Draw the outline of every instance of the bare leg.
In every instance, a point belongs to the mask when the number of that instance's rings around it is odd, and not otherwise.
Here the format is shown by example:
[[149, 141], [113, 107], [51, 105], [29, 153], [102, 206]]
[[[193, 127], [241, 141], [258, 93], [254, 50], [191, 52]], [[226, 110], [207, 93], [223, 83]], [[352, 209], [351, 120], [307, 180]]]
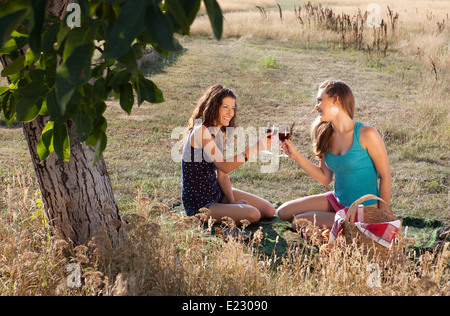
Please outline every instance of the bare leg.
[[[317, 211], [315, 212], [308, 212], [300, 214], [295, 217], [295, 219], [306, 219], [310, 221], [312, 223], [321, 228], [324, 226], [327, 228], [331, 229], [333, 225], [335, 216], [335, 213], [329, 212], [323, 212]], [[297, 230], [300, 228], [295, 224], [295, 220], [292, 225], [293, 229]]]
[[[268, 201], [264, 199], [250, 193], [237, 189], [233, 188], [232, 190], [235, 198], [235, 200], [245, 200], [249, 203], [247, 204], [257, 208], [261, 215], [261, 218], [271, 218], [275, 215], [275, 210], [272, 204]], [[226, 201], [222, 201], [225, 202], [226, 204]]]
[[277, 211], [277, 214], [280, 219], [291, 222], [296, 218], [304, 218], [309, 220], [314, 223], [314, 219], [316, 224], [318, 227], [326, 226], [331, 228], [334, 222], [335, 213], [326, 196], [322, 194], [322, 195], [307, 196], [299, 199], [287, 202], [280, 206]]
[[234, 219], [238, 225], [242, 219], [246, 219], [253, 223], [257, 222], [263, 218], [270, 218], [274, 216], [275, 210], [272, 204], [268, 201], [257, 196], [241, 190], [233, 188], [233, 194], [236, 201], [240, 200], [244, 200], [248, 202], [248, 204], [230, 204], [226, 197], [219, 203], [215, 203], [209, 208], [213, 219], [215, 219], [217, 223], [220, 223], [222, 217], [227, 216]]
[[226, 216], [231, 218], [235, 220], [236, 224], [240, 224], [241, 220], [245, 219], [253, 223], [257, 222], [261, 219], [261, 214], [258, 209], [250, 205], [246, 204], [232, 204], [216, 203], [208, 207], [211, 213], [211, 217], [216, 220], [216, 223], [221, 223], [221, 219]]

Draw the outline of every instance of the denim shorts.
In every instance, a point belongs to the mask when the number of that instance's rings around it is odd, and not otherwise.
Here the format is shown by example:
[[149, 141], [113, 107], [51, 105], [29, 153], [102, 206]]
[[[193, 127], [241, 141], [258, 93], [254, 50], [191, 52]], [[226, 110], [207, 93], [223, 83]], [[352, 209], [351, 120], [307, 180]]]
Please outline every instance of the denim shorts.
[[[216, 203], [219, 203], [223, 200], [225, 196], [222, 190], [221, 189], [218, 198], [213, 201], [208, 203], [202, 207], [200, 208], [208, 208], [212, 205]], [[185, 209], [187, 216], [193, 216], [198, 213], [199, 213], [199, 211], [198, 209], [194, 210]]]

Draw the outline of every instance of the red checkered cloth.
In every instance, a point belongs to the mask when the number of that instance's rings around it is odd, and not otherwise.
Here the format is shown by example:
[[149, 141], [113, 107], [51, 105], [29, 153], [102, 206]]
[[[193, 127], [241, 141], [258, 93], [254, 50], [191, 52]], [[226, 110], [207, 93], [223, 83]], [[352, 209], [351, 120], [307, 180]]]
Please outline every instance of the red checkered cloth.
[[[345, 221], [346, 215], [350, 207], [346, 207], [336, 212], [334, 223], [330, 233], [329, 241], [331, 242], [336, 240], [338, 236], [338, 235], [342, 229], [343, 224]], [[364, 209], [363, 205], [359, 205], [357, 210], [356, 213], [355, 222], [364, 222]]]
[[[362, 234], [368, 238], [373, 240], [386, 247], [389, 248], [397, 235], [401, 224], [400, 220], [390, 222], [378, 223], [364, 223], [364, 206], [359, 204], [357, 211], [355, 222], [355, 226], [360, 230]], [[334, 223], [330, 233], [329, 242], [335, 241], [342, 228], [347, 212], [349, 208], [347, 207], [338, 211], [336, 214]]]

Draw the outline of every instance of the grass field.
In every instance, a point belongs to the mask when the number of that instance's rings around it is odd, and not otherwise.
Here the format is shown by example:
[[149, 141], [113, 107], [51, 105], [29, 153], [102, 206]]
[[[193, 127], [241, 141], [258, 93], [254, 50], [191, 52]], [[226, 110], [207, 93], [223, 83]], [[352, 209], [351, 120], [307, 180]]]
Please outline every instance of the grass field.
[[[191, 36], [179, 38], [185, 50], [145, 67], [143, 72], [155, 82], [164, 93], [165, 102], [161, 104], [143, 104], [128, 116], [112, 98], [108, 103], [108, 146], [104, 154], [122, 216], [136, 214], [151, 227], [152, 242], [136, 233], [131, 233], [130, 257], [124, 256], [113, 264], [99, 261], [97, 257], [83, 248], [67, 253], [65, 243], [48, 237], [41, 211], [40, 194], [21, 128], [0, 126], [0, 295], [44, 294], [152, 294], [223, 295], [230, 294], [265, 295], [440, 294], [448, 295], [448, 275], [439, 264], [430, 265], [423, 275], [414, 269], [398, 268], [396, 276], [386, 281], [385, 292], [365, 286], [366, 274], [341, 267], [334, 270], [324, 262], [316, 263], [317, 275], [311, 276], [298, 256], [275, 270], [252, 254], [241, 242], [223, 244], [205, 241], [197, 229], [172, 230], [166, 227], [156, 211], [181, 202], [181, 163], [172, 161], [171, 152], [182, 136], [171, 131], [185, 126], [197, 100], [211, 84], [222, 84], [233, 89], [238, 97], [238, 125], [244, 127], [262, 127], [269, 120], [279, 123], [296, 121], [296, 128], [292, 140], [301, 152], [313, 160], [309, 129], [315, 115], [312, 110], [318, 84], [328, 78], [342, 79], [352, 87], [356, 100], [355, 119], [375, 127], [383, 137], [388, 151], [393, 179], [391, 207], [397, 216], [408, 215], [450, 223], [449, 191], [450, 129], [449, 119], [450, 69], [450, 4], [446, 1], [403, 1], [379, 0], [383, 18], [388, 21], [386, 5], [399, 14], [394, 33], [388, 23], [386, 36], [387, 50], [376, 50], [372, 30], [364, 29], [361, 48], [354, 47], [350, 33], [343, 34], [326, 28], [326, 23], [311, 15], [308, 25], [304, 1], [279, 1], [283, 20], [276, 2], [252, 0], [242, 7], [239, 1], [220, 1], [225, 13], [224, 37], [220, 42], [213, 39], [207, 22], [201, 15], [194, 23]], [[230, 174], [233, 186], [259, 195], [275, 203], [332, 190], [310, 179], [292, 160], [281, 158], [278, 171], [271, 173], [260, 173], [262, 161], [247, 163]], [[62, 285], [68, 273], [63, 270], [68, 262], [83, 263], [85, 283], [81, 289], [69, 290]], [[332, 8], [337, 13], [356, 14], [359, 7], [363, 12], [371, 1], [311, 1]], [[138, 280], [133, 291], [122, 284], [130, 276]], [[303, 25], [293, 9], [302, 6]], [[425, 273], [434, 286], [423, 285]], [[257, 5], [265, 8], [266, 16], [258, 9]], [[424, 265], [431, 262], [431, 257], [422, 261]]]

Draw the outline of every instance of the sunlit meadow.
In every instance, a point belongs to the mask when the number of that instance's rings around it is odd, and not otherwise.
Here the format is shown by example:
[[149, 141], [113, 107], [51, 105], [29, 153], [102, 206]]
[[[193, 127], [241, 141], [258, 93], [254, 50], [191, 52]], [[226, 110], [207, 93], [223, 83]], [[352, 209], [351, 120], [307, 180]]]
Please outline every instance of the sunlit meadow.
[[[0, 295], [449, 295], [449, 246], [382, 267], [379, 277], [381, 287], [373, 283], [370, 259], [352, 246], [339, 245], [331, 250], [314, 255], [300, 243], [301, 237], [294, 231], [286, 233], [289, 249], [285, 257], [263, 256], [257, 249], [265, 235], [256, 232], [248, 241], [214, 234], [214, 227], [201, 217], [184, 217], [172, 212], [172, 207], [180, 204], [181, 176], [180, 164], [171, 160], [172, 149], [181, 138], [172, 136], [172, 130], [185, 126], [197, 100], [210, 85], [218, 83], [231, 87], [238, 96], [238, 126], [264, 126], [267, 120], [297, 122], [292, 140], [307, 157], [313, 160], [309, 128], [315, 116], [312, 110], [317, 86], [323, 80], [332, 77], [346, 81], [355, 92], [357, 107], [356, 119], [376, 127], [385, 141], [390, 160], [393, 183], [391, 206], [396, 216], [413, 216], [450, 223], [449, 189], [450, 29], [450, 2], [443, 0], [356, 0], [276, 1], [266, 0], [220, 0], [224, 14], [224, 39], [214, 41], [207, 18], [200, 14], [191, 29], [191, 36], [179, 38], [185, 50], [166, 59], [158, 56], [142, 70], [163, 90], [166, 102], [156, 105], [144, 104], [127, 116], [113, 97], [108, 103], [108, 146], [104, 154], [119, 207], [128, 231], [128, 238], [119, 249], [112, 249], [104, 232], [99, 231], [89, 244], [75, 247], [52, 232], [46, 219], [39, 188], [20, 125], [4, 126], [0, 116]], [[261, 161], [246, 164], [229, 175], [234, 186], [257, 194], [277, 204], [296, 198], [329, 190], [310, 178], [291, 161], [281, 159], [277, 172], [260, 173]], [[368, 4], [379, 5], [384, 27], [366, 27]]]

